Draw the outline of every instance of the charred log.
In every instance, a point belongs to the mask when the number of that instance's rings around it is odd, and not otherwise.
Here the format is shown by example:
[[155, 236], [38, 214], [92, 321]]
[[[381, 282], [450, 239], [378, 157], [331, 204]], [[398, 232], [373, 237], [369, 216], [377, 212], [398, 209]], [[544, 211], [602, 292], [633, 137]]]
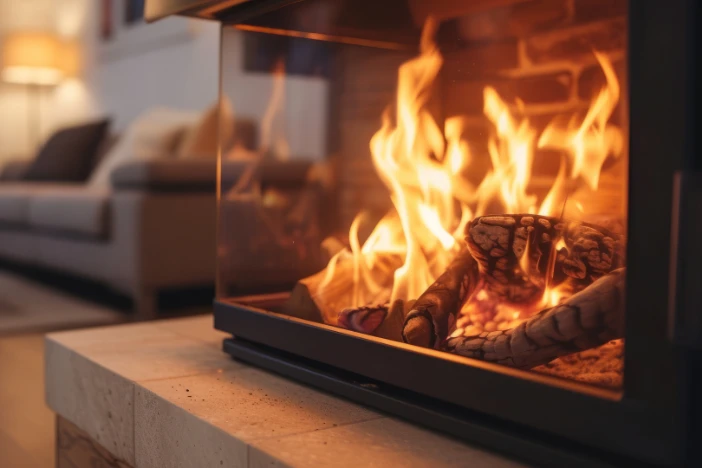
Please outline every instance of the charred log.
[[466, 238], [470, 252], [478, 262], [481, 274], [489, 291], [507, 302], [524, 304], [535, 300], [540, 297], [546, 285], [557, 286], [566, 281], [573, 292], [577, 292], [612, 270], [623, 266], [623, 237], [599, 226], [577, 222], [570, 222], [551, 217], [518, 214], [480, 217], [470, 223]]
[[478, 281], [478, 266], [468, 250], [463, 249], [457, 255], [446, 270], [418, 299], [406, 316], [402, 332], [402, 340], [408, 343], [430, 348], [437, 348], [446, 338], [450, 329], [462, 304], [475, 287]]
[[471, 336], [465, 336], [462, 329], [457, 329], [445, 343], [444, 350], [464, 356], [520, 368], [530, 368], [547, 363], [559, 357], [599, 346], [611, 340], [623, 337], [624, 331], [624, 294], [626, 271], [622, 268], [608, 274], [580, 292], [572, 296], [562, 304], [542, 311], [514, 328], [502, 331], [486, 332]]
[[388, 303], [383, 304], [373, 305], [352, 308], [346, 308], [338, 315], [337, 324], [340, 327], [367, 334], [373, 333], [383, 322], [387, 316], [390, 307]]
[[[329, 277], [327, 269], [298, 281], [284, 307], [284, 312], [289, 315], [310, 320], [336, 325], [341, 312], [355, 302], [354, 289], [353, 259], [349, 257], [340, 260], [335, 266], [334, 274]], [[378, 254], [372, 274], [378, 288], [372, 291], [364, 289], [363, 285], [359, 285], [358, 298], [362, 304], [384, 304], [389, 302], [394, 271], [402, 265], [402, 257], [395, 255], [384, 255]]]
[[402, 342], [402, 332], [405, 319], [408, 311], [414, 306], [415, 300], [404, 301], [400, 299], [393, 301], [386, 318], [376, 331], [372, 334], [379, 337]]
[[556, 269], [568, 278], [566, 280], [574, 291], [580, 291], [611, 271], [624, 266], [625, 260], [624, 248], [625, 244], [623, 236], [616, 234], [601, 227], [589, 224], [579, 223], [568, 223], [563, 234], [566, 248], [559, 250], [556, 262]]
[[402, 341], [402, 330], [406, 309], [412, 306], [415, 301], [407, 301], [407, 303], [400, 299], [398, 299], [389, 304], [385, 304], [344, 309], [339, 315], [337, 325], [343, 328], [396, 341]]

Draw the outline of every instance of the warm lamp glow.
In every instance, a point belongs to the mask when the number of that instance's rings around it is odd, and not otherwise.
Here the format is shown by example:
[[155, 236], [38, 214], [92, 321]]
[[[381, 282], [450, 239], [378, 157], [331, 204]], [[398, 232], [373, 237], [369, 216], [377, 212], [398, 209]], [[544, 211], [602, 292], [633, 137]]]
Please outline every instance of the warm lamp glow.
[[61, 66], [64, 74], [64, 78], [74, 78], [78, 76], [82, 68], [80, 49], [77, 42], [73, 41], [65, 41], [62, 43], [61, 54]]
[[2, 79], [8, 82], [24, 84], [49, 85], [57, 85], [66, 73], [66, 63], [71, 51], [54, 35], [45, 33], [19, 33], [10, 35], [5, 39], [2, 52]]

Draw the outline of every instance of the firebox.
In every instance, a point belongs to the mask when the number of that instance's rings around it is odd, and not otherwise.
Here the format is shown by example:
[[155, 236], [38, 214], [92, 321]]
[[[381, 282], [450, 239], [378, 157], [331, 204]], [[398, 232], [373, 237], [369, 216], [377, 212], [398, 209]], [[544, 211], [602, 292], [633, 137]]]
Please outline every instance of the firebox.
[[[700, 160], [694, 149], [696, 2], [641, 0], [438, 0], [147, 1], [150, 20], [173, 12], [221, 21], [219, 219], [216, 327], [233, 335], [223, 346], [232, 356], [453, 435], [538, 463], [558, 466], [628, 464], [684, 465], [699, 462], [701, 313], [700, 300]], [[258, 121], [258, 144], [254, 150], [236, 144], [229, 124], [232, 113]]]

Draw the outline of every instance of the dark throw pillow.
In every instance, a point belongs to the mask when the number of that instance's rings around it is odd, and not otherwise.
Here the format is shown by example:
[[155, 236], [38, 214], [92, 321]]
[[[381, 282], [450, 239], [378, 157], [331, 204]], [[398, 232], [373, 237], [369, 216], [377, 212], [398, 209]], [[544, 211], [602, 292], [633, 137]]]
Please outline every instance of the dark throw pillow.
[[46, 141], [24, 176], [24, 180], [31, 181], [81, 182], [86, 181], [91, 172], [101, 144], [106, 135], [110, 121], [106, 119], [90, 123], [63, 129], [56, 132]]

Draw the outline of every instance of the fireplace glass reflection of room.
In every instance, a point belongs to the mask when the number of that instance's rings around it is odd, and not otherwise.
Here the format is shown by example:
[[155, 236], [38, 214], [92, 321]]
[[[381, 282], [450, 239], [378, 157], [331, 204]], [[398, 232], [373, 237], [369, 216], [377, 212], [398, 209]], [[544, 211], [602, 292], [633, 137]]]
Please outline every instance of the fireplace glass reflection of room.
[[[700, 416], [692, 396], [699, 393], [701, 329], [694, 287], [700, 255], [696, 241], [702, 230], [695, 211], [699, 181], [691, 171], [701, 168], [693, 145], [694, 29], [697, 13], [694, 0], [663, 3], [653, 0], [414, 0], [194, 1], [147, 3], [147, 18], [177, 12], [221, 21], [221, 139], [216, 327], [233, 335], [223, 346], [232, 356], [428, 426], [537, 462], [568, 466], [639, 461], [668, 464], [695, 458]], [[241, 145], [231, 131], [232, 116], [258, 121], [257, 146]]]

